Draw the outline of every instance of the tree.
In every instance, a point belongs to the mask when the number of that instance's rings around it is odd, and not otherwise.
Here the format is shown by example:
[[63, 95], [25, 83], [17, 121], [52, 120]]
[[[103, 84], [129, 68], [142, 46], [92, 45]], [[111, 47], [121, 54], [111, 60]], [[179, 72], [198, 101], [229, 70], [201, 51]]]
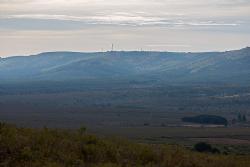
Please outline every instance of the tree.
[[83, 126], [78, 130], [78, 131], [80, 135], [84, 135], [86, 132], [87, 128]]
[[243, 115], [242, 120], [242, 122], [247, 122], [247, 120], [246, 115]]
[[238, 122], [242, 122], [242, 117], [241, 113], [238, 113]]
[[215, 154], [219, 154], [220, 152], [220, 150], [216, 148], [214, 148], [209, 144], [204, 142], [200, 142], [196, 144], [195, 143], [194, 150], [195, 150], [199, 152], [209, 152]]
[[227, 126], [228, 124], [228, 122], [226, 118], [220, 116], [212, 115], [197, 115], [199, 116], [190, 117], [186, 117], [182, 118], [182, 121], [185, 122], [189, 122], [203, 124], [210, 124], [219, 125], [223, 125]]
[[212, 152], [212, 146], [209, 144], [204, 142], [200, 142], [194, 145], [194, 149], [199, 152]]

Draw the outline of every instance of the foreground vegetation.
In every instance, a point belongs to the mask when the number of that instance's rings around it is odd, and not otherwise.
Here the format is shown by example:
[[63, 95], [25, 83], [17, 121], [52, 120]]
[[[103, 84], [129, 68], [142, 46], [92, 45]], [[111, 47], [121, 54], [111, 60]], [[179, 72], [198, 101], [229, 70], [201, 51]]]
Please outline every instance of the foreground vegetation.
[[122, 139], [108, 139], [98, 138], [85, 132], [85, 128], [82, 128], [77, 131], [61, 130], [54, 130], [45, 128], [41, 129], [36, 129], [18, 128], [12, 125], [0, 124], [0, 166], [12, 167], [72, 167], [131, 167], [202, 167], [241, 167], [250, 166], [250, 156], [224, 155], [216, 154], [200, 153], [188, 150], [178, 146], [168, 145], [154, 145], [133, 143]]

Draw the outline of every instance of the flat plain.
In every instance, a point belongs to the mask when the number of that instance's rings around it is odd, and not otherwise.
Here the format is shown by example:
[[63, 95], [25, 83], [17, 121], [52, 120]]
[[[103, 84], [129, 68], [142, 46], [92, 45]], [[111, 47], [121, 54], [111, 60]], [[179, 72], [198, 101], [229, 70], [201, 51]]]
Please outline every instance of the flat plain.
[[[205, 141], [213, 144], [224, 145], [237, 145], [238, 148], [245, 146], [250, 144], [250, 125], [248, 121], [244, 123], [232, 123], [232, 119], [237, 119], [238, 113], [245, 114], [249, 119], [250, 99], [250, 88], [246, 86], [224, 85], [198, 85], [189, 86], [177, 85], [164, 85], [152, 86], [145, 84], [125, 84], [105, 85], [97, 84], [93, 90], [88, 85], [86, 88], [79, 83], [80, 86], [64, 89], [53, 89], [51, 85], [47, 86], [43, 85], [32, 89], [25, 89], [25, 86], [16, 87], [15, 91], [9, 87], [2, 85], [0, 97], [0, 118], [2, 122], [14, 123], [20, 126], [40, 128], [44, 126], [54, 128], [59, 128], [74, 129], [86, 126], [89, 132], [102, 136], [118, 136], [142, 142], [180, 144], [190, 146], [199, 141]], [[223, 116], [228, 120], [229, 124], [227, 127], [201, 125], [182, 122], [181, 118], [194, 115], [207, 114]], [[53, 93], [50, 89], [54, 90]]]

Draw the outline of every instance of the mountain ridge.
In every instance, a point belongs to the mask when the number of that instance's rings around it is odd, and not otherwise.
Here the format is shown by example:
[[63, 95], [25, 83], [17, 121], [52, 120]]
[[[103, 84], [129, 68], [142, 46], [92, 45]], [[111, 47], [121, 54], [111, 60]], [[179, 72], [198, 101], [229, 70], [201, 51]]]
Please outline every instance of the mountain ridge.
[[244, 77], [250, 77], [250, 46], [242, 49], [222, 52], [164, 52], [130, 51], [87, 52], [47, 52], [29, 56], [21, 56], [5, 58], [0, 59], [0, 79], [7, 81], [12, 80], [61, 80], [84, 79], [123, 78], [131, 78], [136, 79], [137, 75], [148, 79], [153, 76], [161, 80], [172, 82], [185, 81], [195, 82], [202, 81], [207, 82], [214, 81], [237, 82], [244, 82], [250, 80]]
[[202, 51], [194, 52], [186, 51], [180, 52], [176, 51], [145, 51], [147, 50], [139, 51], [134, 50], [122, 51], [124, 50], [118, 51], [109, 51], [101, 52], [97, 51], [89, 52], [71, 51], [53, 51], [41, 52], [36, 54], [26, 55], [20, 55], [5, 57], [0, 57], [0, 58], [4, 59], [13, 58], [22, 57], [26, 57], [41, 56], [49, 54], [67, 53], [69, 54], [72, 53], [88, 54], [101, 53], [108, 53], [131, 52], [138, 52], [143, 53], [141, 52], [148, 53], [173, 53], [188, 54], [192, 54], [209, 53], [223, 53], [237, 51], [242, 50], [246, 50], [250, 51], [250, 46], [246, 46], [246, 47], [239, 49], [228, 50], [222, 51]]

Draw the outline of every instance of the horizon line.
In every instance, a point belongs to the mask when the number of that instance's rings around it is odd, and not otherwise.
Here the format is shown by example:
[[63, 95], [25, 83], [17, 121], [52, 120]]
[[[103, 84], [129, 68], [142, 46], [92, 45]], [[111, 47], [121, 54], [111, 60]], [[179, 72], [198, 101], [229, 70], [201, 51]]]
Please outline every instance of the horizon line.
[[210, 50], [212, 51], [172, 51], [150, 50], [115, 50], [97, 51], [75, 51], [65, 50], [49, 51], [39, 52], [31, 54], [17, 55], [2, 57], [0, 55], [0, 59], [10, 58], [17, 57], [26, 57], [35, 56], [43, 54], [54, 53], [87, 53], [91, 54], [96, 53], [101, 53], [118, 52], [151, 52], [168, 53], [201, 53], [220, 53], [233, 51], [237, 51], [250, 48], [250, 46], [245, 46], [247, 47], [242, 47], [238, 49], [232, 49], [220, 51], [216, 50], [218, 51], [213, 50], [215, 51]]

